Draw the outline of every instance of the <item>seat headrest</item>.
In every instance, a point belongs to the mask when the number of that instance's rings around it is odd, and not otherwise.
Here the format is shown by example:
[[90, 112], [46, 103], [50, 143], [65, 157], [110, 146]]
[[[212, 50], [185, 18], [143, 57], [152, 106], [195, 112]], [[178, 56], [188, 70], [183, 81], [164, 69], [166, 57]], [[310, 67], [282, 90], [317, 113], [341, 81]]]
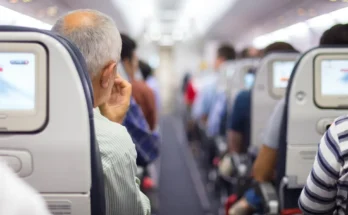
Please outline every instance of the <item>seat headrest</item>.
[[262, 59], [259, 68], [256, 73], [256, 78], [252, 92], [252, 107], [251, 111], [252, 115], [251, 120], [251, 144], [256, 147], [259, 147], [262, 142], [262, 135], [264, 131], [265, 126], [278, 100], [282, 98], [285, 94], [288, 81], [289, 78], [296, 62], [299, 57], [299, 55], [295, 53], [274, 53], [268, 55]]
[[92, 85], [90, 80], [88, 77], [87, 68], [85, 60], [83, 56], [75, 44], [74, 44], [67, 39], [60, 35], [51, 31], [38, 29], [34, 28], [25, 27], [17, 26], [10, 26], [2, 25], [4, 26], [0, 26], [0, 32], [35, 32], [50, 36], [51, 37], [57, 40], [66, 48], [75, 64], [76, 67], [82, 82], [84, 90], [88, 92], [90, 96], [88, 100], [92, 102], [92, 108], [93, 106], [94, 99], [93, 96]]
[[[52, 210], [57, 205], [57, 201], [64, 200], [62, 204], [67, 204], [72, 209], [71, 214], [105, 214], [105, 201], [103, 177], [100, 154], [95, 135], [93, 119], [93, 90], [84, 58], [76, 46], [68, 40], [61, 36], [49, 31], [23, 27], [9, 26], [0, 26], [0, 54], [8, 58], [0, 58], [0, 81], [6, 81], [7, 85], [6, 99], [0, 100], [0, 136], [0, 156], [9, 159], [12, 168], [32, 186], [44, 196]], [[22, 72], [26, 82], [21, 82], [11, 73]], [[18, 103], [19, 96], [27, 96], [28, 104]], [[25, 87], [30, 88], [34, 93], [32, 97], [28, 96], [28, 92]], [[5, 104], [7, 108], [2, 108]]]
[[282, 123], [281, 141], [279, 147], [279, 163], [278, 170], [279, 174], [278, 181], [284, 176], [291, 178], [291, 187], [302, 187], [305, 183], [306, 179], [311, 168], [316, 154], [318, 142], [326, 130], [327, 126], [333, 122], [335, 118], [346, 114], [348, 107], [342, 96], [348, 96], [346, 89], [345, 76], [345, 69], [348, 68], [348, 48], [342, 47], [339, 48], [335, 47], [319, 47], [310, 50], [303, 55], [297, 63], [291, 76], [286, 94], [286, 102], [284, 116]]

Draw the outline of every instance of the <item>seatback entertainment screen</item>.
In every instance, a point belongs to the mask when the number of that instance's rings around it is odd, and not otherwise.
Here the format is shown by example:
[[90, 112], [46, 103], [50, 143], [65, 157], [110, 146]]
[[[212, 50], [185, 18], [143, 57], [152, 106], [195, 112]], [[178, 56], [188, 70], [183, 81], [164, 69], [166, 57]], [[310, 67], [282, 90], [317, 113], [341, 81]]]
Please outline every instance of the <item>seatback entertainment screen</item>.
[[321, 63], [321, 92], [322, 96], [343, 96], [348, 95], [348, 60], [323, 60]]
[[36, 78], [35, 55], [32, 53], [0, 53], [0, 111], [8, 110], [11, 111], [30, 111], [35, 110], [35, 94]]
[[286, 88], [293, 69], [295, 64], [295, 61], [277, 61], [273, 63], [273, 87], [276, 88]]

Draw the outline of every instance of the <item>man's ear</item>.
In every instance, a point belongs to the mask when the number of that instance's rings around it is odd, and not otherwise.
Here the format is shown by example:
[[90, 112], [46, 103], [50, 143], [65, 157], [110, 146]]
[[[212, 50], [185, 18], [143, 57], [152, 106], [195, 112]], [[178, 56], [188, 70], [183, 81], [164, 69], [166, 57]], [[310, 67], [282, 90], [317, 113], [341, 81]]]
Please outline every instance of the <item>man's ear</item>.
[[101, 77], [100, 82], [102, 88], [108, 88], [110, 83], [113, 83], [109, 80], [115, 78], [116, 64], [115, 62], [111, 62], [105, 67], [101, 73]]

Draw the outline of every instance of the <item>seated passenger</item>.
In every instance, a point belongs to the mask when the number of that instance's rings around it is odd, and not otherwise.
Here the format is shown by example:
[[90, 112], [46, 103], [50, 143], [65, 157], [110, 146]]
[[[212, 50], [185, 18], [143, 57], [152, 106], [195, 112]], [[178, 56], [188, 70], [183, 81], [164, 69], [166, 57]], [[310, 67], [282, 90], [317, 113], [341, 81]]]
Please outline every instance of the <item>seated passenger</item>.
[[[228, 126], [227, 138], [228, 146], [228, 151], [231, 153], [246, 153], [249, 146], [250, 139], [249, 141], [250, 135], [250, 122], [251, 90], [242, 90], [237, 96], [235, 100], [234, 105], [232, 109], [231, 114], [229, 117], [227, 126]], [[291, 45], [283, 42], [277, 42], [272, 44], [265, 48], [264, 53], [266, 55], [273, 52], [280, 51], [286, 51], [297, 52]]]
[[[281, 124], [284, 111], [285, 107], [285, 97], [278, 102], [270, 119], [265, 130], [263, 139], [263, 143], [258, 154], [253, 166], [253, 176], [256, 181], [261, 182], [268, 182], [272, 180], [275, 174], [276, 161], [277, 157], [277, 149], [278, 149], [281, 130]], [[348, 38], [345, 36], [348, 32], [348, 25], [336, 25], [331, 28], [325, 32], [322, 36], [320, 41], [320, 45], [344, 45], [348, 44]], [[261, 203], [260, 197], [253, 195], [255, 190], [251, 189], [248, 202], [246, 199], [242, 200], [244, 205], [248, 205], [243, 208], [250, 208], [252, 204], [244, 204], [253, 201], [258, 203], [254, 204], [253, 208], [259, 208]], [[251, 200], [253, 196], [255, 200]]]
[[236, 55], [235, 51], [233, 47], [229, 45], [222, 45], [217, 52], [217, 57], [215, 63], [214, 73], [206, 79], [207, 81], [202, 88], [202, 90], [198, 93], [197, 97], [194, 102], [192, 109], [192, 115], [195, 120], [204, 124], [205, 125], [207, 121], [211, 108], [215, 100], [216, 91], [216, 87], [218, 79], [218, 74], [220, 67], [224, 62], [235, 59]]
[[216, 97], [213, 105], [208, 116], [206, 130], [208, 138], [209, 137], [214, 137], [218, 136], [221, 132], [220, 131], [222, 122], [225, 122], [225, 126], [226, 128], [226, 123], [224, 120], [226, 116], [227, 108], [227, 97], [225, 91], [216, 93]]
[[156, 102], [156, 106], [157, 114], [158, 116], [160, 111], [161, 106], [160, 87], [158, 82], [155, 77], [153, 73], [153, 69], [146, 63], [142, 61], [140, 61], [139, 64], [140, 70], [142, 74], [143, 78], [148, 86], [151, 88], [154, 93]]
[[243, 49], [240, 53], [238, 57], [239, 59], [254, 58], [260, 57], [260, 51], [257, 49], [252, 47], [248, 47], [248, 48]]
[[[346, 115], [335, 120], [321, 139], [316, 157], [313, 166], [313, 168], [307, 179], [306, 184], [302, 191], [299, 201], [299, 206], [304, 214], [346, 214], [347, 192], [347, 187], [348, 181], [347, 177], [348, 167], [346, 161], [348, 141], [347, 143], [348, 123], [348, 118]], [[326, 31], [320, 40], [321, 44], [336, 45], [348, 45], [348, 24], [344, 25], [337, 25]]]
[[[227, 126], [228, 126], [227, 136], [228, 146], [228, 150], [229, 154], [234, 153], [247, 153], [250, 143], [250, 128], [251, 100], [251, 90], [242, 90], [237, 96], [230, 116], [229, 117]], [[260, 209], [261, 199], [256, 197], [254, 190], [248, 190], [243, 198], [234, 205], [229, 212], [229, 214], [247, 214], [253, 211], [259, 211]], [[298, 52], [292, 45], [282, 42], [276, 42], [266, 47], [264, 51], [264, 56], [273, 52]]]
[[188, 80], [186, 89], [185, 90], [185, 102], [189, 111], [190, 111], [196, 97], [196, 89], [195, 89], [191, 75], [190, 75]]
[[182, 88], [182, 92], [184, 95], [187, 89], [188, 84], [191, 79], [192, 78], [190, 73], [188, 72], [186, 72], [183, 78], [182, 83], [181, 90]]
[[137, 154], [131, 137], [128, 133], [126, 128], [121, 125], [129, 107], [131, 94], [131, 85], [126, 81], [120, 78], [117, 73], [116, 66], [120, 59], [122, 44], [119, 32], [115, 24], [111, 18], [97, 11], [91, 10], [77, 10], [69, 13], [59, 19], [51, 30], [59, 33], [67, 38], [77, 45], [86, 60], [88, 72], [92, 83], [94, 95], [94, 120], [96, 136], [100, 149], [103, 167], [105, 185], [106, 201], [106, 209], [107, 215], [150, 215], [150, 206], [148, 198], [139, 190], [139, 180], [136, 176], [137, 171], [136, 160]]
[[[136, 73], [139, 68], [139, 64], [138, 59], [136, 53], [136, 43], [132, 39], [125, 35], [121, 33], [122, 43], [122, 48], [121, 57], [123, 68], [124, 68], [129, 80], [132, 85], [132, 95], [136, 102], [141, 108], [144, 116], [151, 130], [155, 129], [157, 122], [157, 116], [155, 98], [153, 91], [147, 86], [145, 82], [140, 80], [136, 80]], [[139, 134], [134, 134], [133, 138]]]
[[34, 189], [29, 186], [22, 180], [4, 163], [0, 159], [0, 188], [1, 192], [0, 197], [0, 215], [27, 215], [31, 214], [40, 215], [48, 215], [52, 214], [48, 211], [45, 201]]

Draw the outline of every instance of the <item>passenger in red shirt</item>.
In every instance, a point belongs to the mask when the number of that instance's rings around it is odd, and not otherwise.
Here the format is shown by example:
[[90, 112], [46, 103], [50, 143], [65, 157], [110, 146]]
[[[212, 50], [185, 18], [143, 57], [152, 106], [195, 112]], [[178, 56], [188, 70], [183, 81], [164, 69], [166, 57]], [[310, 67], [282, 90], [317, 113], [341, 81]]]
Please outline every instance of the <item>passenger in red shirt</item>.
[[193, 85], [192, 80], [189, 80], [189, 81], [186, 88], [185, 95], [185, 101], [188, 106], [191, 107], [193, 103], [196, 96], [196, 91]]

